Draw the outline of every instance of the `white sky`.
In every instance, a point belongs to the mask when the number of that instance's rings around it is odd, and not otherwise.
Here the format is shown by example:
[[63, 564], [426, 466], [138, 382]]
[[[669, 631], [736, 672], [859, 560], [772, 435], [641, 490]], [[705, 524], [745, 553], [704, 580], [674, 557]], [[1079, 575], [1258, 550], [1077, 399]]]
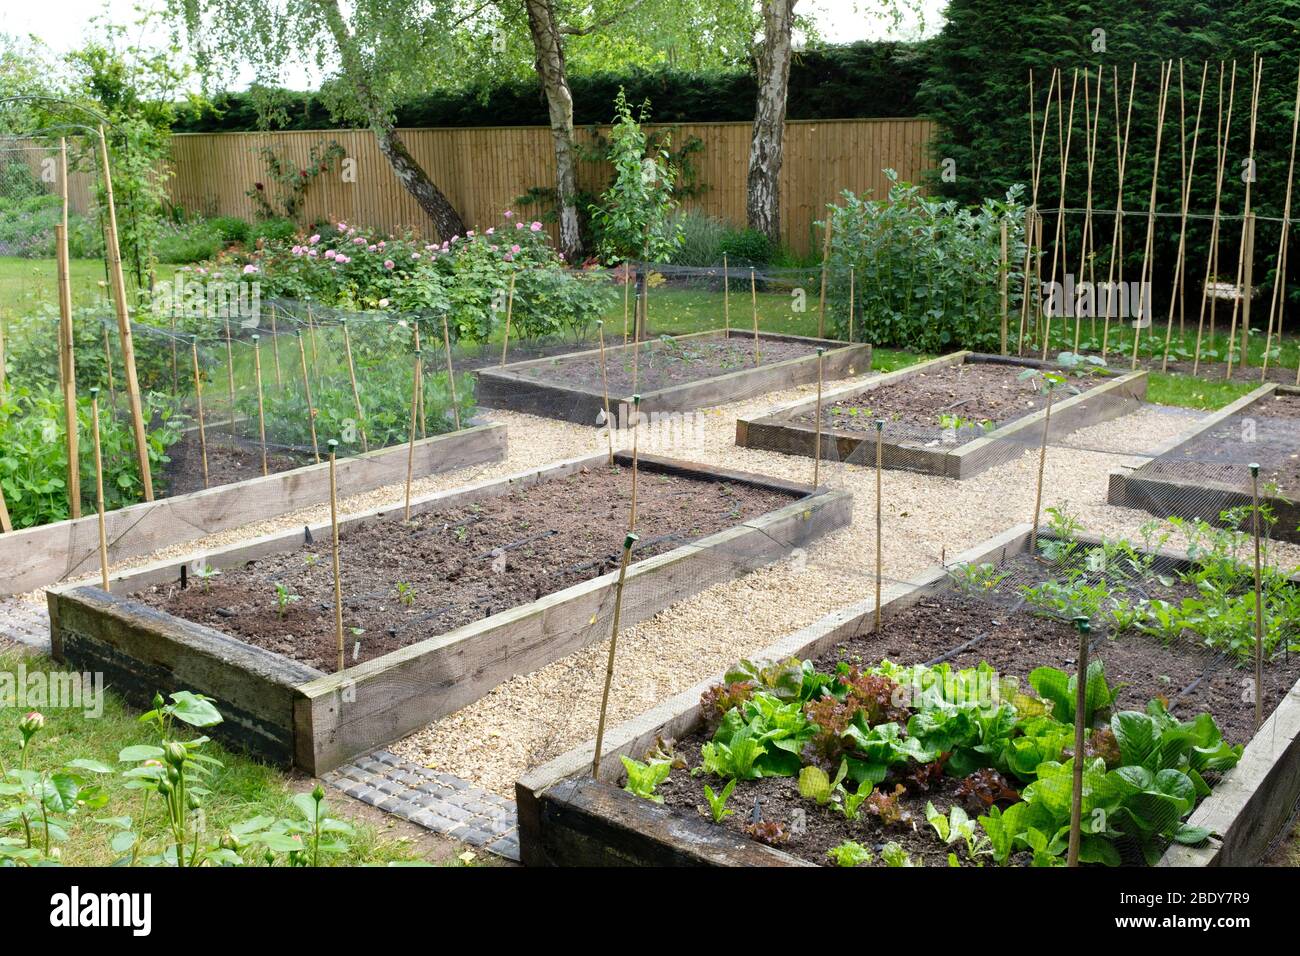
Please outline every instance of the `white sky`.
[[[15, 35], [35, 35], [56, 52], [65, 52], [80, 45], [90, 32], [89, 19], [105, 12], [114, 23], [133, 24], [139, 19], [136, 8], [156, 9], [161, 5], [155, 0], [46, 0], [36, 3], [6, 0], [7, 9], [0, 21], [0, 30]], [[921, 34], [923, 21], [925, 35], [935, 33], [941, 24], [945, 0], [900, 0], [908, 8], [902, 26], [896, 31], [881, 13], [879, 0], [802, 0], [796, 9], [801, 13], [814, 15], [824, 37], [830, 42], [849, 42], [862, 39], [915, 39]], [[284, 79], [289, 86], [300, 89], [314, 88], [320, 81], [307, 64], [287, 67]], [[140, 28], [140, 39], [148, 45], [164, 43], [168, 35], [166, 25], [159, 20]]]

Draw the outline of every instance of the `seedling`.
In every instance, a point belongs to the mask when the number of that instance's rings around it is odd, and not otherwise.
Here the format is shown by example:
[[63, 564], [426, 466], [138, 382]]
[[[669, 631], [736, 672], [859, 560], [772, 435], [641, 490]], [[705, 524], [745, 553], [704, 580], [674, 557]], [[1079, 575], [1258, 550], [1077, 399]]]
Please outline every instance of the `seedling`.
[[395, 589], [398, 600], [404, 605], [408, 607], [415, 605], [416, 593], [412, 585], [407, 582], [398, 582]]
[[292, 593], [284, 583], [277, 583], [275, 586], [275, 597], [278, 616], [282, 618], [286, 615], [289, 605], [297, 602], [302, 599], [300, 596]]
[[737, 784], [737, 779], [731, 779], [719, 794], [715, 793], [709, 785], [704, 785], [704, 794], [708, 804], [709, 812], [714, 823], [719, 824], [727, 817], [733, 815], [735, 811], [727, 808], [726, 805]]
[[222, 573], [220, 569], [205, 564], [200, 567], [196, 568], [194, 572], [201, 582], [201, 589], [206, 592], [210, 588], [211, 580]]

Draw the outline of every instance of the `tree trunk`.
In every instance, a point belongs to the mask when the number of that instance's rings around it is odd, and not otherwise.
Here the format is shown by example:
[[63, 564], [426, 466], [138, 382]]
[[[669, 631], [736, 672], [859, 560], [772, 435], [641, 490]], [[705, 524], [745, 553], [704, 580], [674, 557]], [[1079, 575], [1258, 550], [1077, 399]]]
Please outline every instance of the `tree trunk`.
[[329, 29], [338, 47], [343, 74], [352, 86], [381, 152], [388, 161], [402, 186], [410, 193], [432, 221], [440, 239], [445, 240], [465, 232], [465, 225], [460, 215], [445, 195], [431, 180], [403, 143], [387, 113], [374, 92], [355, 42], [339, 9], [338, 0], [317, 0]]
[[563, 44], [553, 8], [553, 0], [525, 0], [530, 32], [535, 50], [535, 67], [546, 96], [556, 159], [556, 204], [559, 215], [561, 250], [570, 263], [581, 263], [583, 251], [576, 205], [577, 190], [573, 119], [573, 101], [567, 78]]
[[783, 156], [783, 137], [786, 112], [788, 81], [792, 50], [791, 34], [795, 0], [763, 0], [764, 39], [757, 57], [758, 91], [749, 160], [747, 186], [747, 225], [765, 234], [775, 243], [780, 240], [779, 177]]

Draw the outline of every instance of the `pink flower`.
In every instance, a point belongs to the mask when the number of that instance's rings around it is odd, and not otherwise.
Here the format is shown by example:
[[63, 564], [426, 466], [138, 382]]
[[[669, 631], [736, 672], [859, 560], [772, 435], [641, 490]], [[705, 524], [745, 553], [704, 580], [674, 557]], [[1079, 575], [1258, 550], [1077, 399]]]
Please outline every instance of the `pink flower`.
[[366, 247], [369, 252], [374, 252], [377, 250], [377, 246], [375, 244], [371, 244]]
[[337, 254], [335, 258], [336, 263], [345, 264], [351, 261], [350, 257], [343, 254]]
[[513, 261], [513, 255], [508, 253], [504, 256], [504, 261]]
[[381, 298], [378, 302], [378, 306], [381, 308], [386, 308], [389, 304], [389, 298]]
[[297, 255], [301, 255], [304, 251], [302, 246], [298, 245], [294, 245], [291, 250], [292, 254]]
[[320, 239], [320, 234], [313, 234], [309, 239], [309, 244], [314, 245], [318, 243]]
[[365, 245], [366, 241], [364, 237], [358, 236], [352, 240], [354, 245]]
[[490, 227], [484, 231], [486, 235], [494, 235], [495, 231], [495, 227]]
[[315, 249], [310, 249], [307, 253], [308, 256], [313, 258], [318, 257], [318, 251]]
[[259, 271], [258, 267], [254, 264], [249, 263], [245, 265], [243, 269], [243, 274], [251, 274], [256, 273]]
[[337, 253], [334, 249], [328, 249], [324, 254], [325, 259], [332, 259], [336, 257]]
[[460, 240], [460, 236], [457, 234], [450, 238], [450, 243], [454, 244]]
[[467, 238], [472, 238], [475, 234], [474, 230], [467, 230], [466, 234]]
[[395, 269], [395, 264], [393, 260], [387, 259], [384, 263], [385, 269], [390, 270]]
[[386, 245], [385, 241], [382, 240], [377, 244], [379, 249], [384, 249]]
[[491, 244], [489, 248], [491, 252], [498, 252], [499, 246], [495, 244]]
[[508, 219], [512, 218], [514, 214], [511, 210], [507, 209], [503, 213], [504, 218]]
[[541, 231], [543, 227], [541, 221], [533, 221], [530, 226], [530, 230], [533, 232]]
[[521, 222], [517, 222], [515, 226], [516, 230], [525, 228], [525, 224]]
[[516, 244], [511, 246], [511, 254], [518, 254], [521, 250], [520, 245]]
[[418, 260], [421, 258], [419, 252], [414, 252], [410, 255], [412, 260]]

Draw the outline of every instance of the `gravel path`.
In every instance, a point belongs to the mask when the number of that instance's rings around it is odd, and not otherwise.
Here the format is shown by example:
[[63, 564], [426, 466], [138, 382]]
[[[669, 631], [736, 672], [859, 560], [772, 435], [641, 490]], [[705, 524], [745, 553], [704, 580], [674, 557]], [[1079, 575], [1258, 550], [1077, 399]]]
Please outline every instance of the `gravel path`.
[[[854, 465], [822, 463], [822, 482], [854, 493], [854, 525], [814, 544], [803, 561], [774, 566], [710, 588], [621, 634], [610, 715], [613, 722], [630, 718], [654, 703], [716, 673], [737, 659], [870, 593], [874, 546], [874, 472]], [[513, 795], [513, 783], [522, 772], [592, 737], [608, 644], [598, 644], [532, 673], [512, 679], [469, 706], [407, 737], [389, 749], [413, 761], [460, 776], [504, 795]], [[892, 470], [884, 474], [884, 565], [888, 578], [903, 579], [1032, 515], [1037, 457], [1028, 447], [1020, 458], [964, 482]], [[1044, 506], [1067, 506], [1091, 533], [1132, 535], [1151, 515], [1105, 504], [1107, 473], [1116, 467], [1141, 463], [1135, 455], [1187, 429], [1196, 413], [1144, 405], [1132, 414], [1076, 433], [1048, 455]], [[675, 428], [667, 447], [643, 431], [641, 450], [807, 482], [811, 480], [812, 460], [735, 446], [735, 418], [754, 416], [775, 405], [811, 396], [814, 387], [806, 386], [703, 412], [684, 428]], [[591, 428], [511, 412], [493, 411], [484, 416], [509, 426], [509, 454], [504, 462], [418, 480], [412, 489], [418, 495], [604, 450], [605, 437]], [[328, 518], [328, 506], [305, 509], [277, 519], [207, 537], [121, 566], [136, 566]], [[400, 501], [404, 488], [396, 484], [344, 500], [344, 513]], [[1279, 558], [1300, 564], [1300, 546], [1280, 545]], [[44, 601], [39, 592], [24, 599]]]

